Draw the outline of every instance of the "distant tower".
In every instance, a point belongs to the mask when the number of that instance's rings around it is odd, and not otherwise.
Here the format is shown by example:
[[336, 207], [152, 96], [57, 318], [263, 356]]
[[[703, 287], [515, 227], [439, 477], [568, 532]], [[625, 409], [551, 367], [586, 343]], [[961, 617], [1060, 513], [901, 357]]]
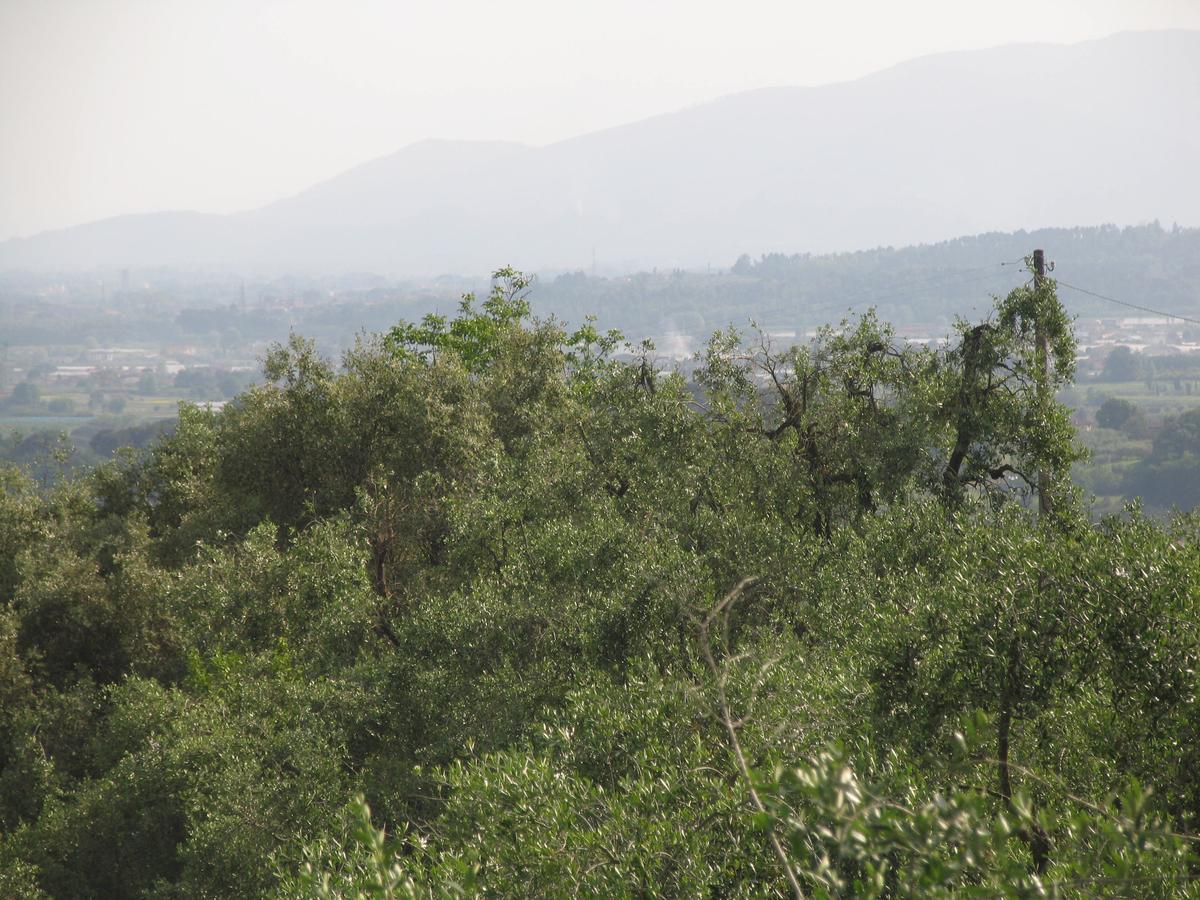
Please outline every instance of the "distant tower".
[[245, 283], [242, 281], [239, 288], [239, 304], [242, 309], [244, 309], [246, 304]]
[[130, 286], [130, 273], [128, 267], [121, 270], [121, 291], [124, 293], [128, 293]]

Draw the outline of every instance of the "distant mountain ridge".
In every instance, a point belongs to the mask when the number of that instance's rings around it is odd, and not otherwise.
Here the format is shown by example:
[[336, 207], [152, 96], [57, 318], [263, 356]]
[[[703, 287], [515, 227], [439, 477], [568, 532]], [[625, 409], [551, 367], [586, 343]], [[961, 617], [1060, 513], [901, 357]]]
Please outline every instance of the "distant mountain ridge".
[[1160, 221], [1200, 226], [1200, 31], [1127, 32], [1076, 45], [1027, 44], [922, 57], [854, 81], [818, 87], [760, 89], [542, 147], [498, 142], [424, 141], [359, 166], [289, 198], [247, 213], [225, 216], [180, 212], [125, 216], [0, 244], [0, 268], [172, 265], [241, 265], [302, 271], [371, 270], [396, 276], [485, 271], [502, 264], [561, 270], [591, 266], [594, 253], [611, 267], [722, 265], [741, 252], [822, 252], [935, 241], [962, 234], [1036, 227]]

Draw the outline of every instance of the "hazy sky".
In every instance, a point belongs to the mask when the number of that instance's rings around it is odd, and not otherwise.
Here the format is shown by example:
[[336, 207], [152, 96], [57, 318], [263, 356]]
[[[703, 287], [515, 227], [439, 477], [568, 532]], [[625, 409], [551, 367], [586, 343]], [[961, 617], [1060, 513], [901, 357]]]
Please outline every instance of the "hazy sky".
[[500, 139], [540, 144], [693, 104], [729, 92], [777, 84], [811, 85], [853, 78], [921, 54], [1023, 41], [1075, 42], [1129, 29], [1200, 28], [1200, 0], [723, 0], [602, 0], [418, 0], [314, 2], [310, 0], [0, 0], [0, 239], [128, 212], [180, 209], [225, 212], [258, 206], [425, 137]]

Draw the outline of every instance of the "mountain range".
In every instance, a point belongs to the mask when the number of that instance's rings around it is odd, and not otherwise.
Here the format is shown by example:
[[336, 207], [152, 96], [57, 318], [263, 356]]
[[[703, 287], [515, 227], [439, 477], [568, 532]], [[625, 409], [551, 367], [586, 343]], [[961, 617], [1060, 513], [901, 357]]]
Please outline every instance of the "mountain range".
[[824, 252], [935, 241], [962, 234], [1034, 227], [1160, 221], [1200, 226], [1200, 31], [1129, 32], [1074, 45], [1024, 44], [922, 57], [853, 81], [816, 87], [774, 87], [732, 95], [705, 104], [540, 147], [498, 142], [424, 141], [349, 170], [294, 196], [251, 211], [226, 216], [179, 211], [124, 216], [0, 243], [0, 269], [168, 265], [252, 267], [262, 270], [366, 271], [405, 276], [485, 272], [505, 264], [546, 271], [590, 268], [596, 258], [609, 271], [658, 266], [728, 265], [741, 252]]

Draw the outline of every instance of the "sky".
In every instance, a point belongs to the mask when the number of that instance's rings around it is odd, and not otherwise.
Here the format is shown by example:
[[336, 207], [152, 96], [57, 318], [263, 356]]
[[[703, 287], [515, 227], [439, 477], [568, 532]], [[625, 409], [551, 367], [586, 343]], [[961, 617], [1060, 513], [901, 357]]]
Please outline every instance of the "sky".
[[1031, 41], [1073, 43], [1125, 30], [1200, 27], [1200, 0], [786, 0], [504, 0], [339, 0], [0, 0], [0, 240], [127, 213], [182, 209], [219, 213], [255, 208], [425, 138], [484, 139], [543, 144], [703, 102], [725, 94], [772, 85], [815, 85], [852, 79], [921, 55]]

